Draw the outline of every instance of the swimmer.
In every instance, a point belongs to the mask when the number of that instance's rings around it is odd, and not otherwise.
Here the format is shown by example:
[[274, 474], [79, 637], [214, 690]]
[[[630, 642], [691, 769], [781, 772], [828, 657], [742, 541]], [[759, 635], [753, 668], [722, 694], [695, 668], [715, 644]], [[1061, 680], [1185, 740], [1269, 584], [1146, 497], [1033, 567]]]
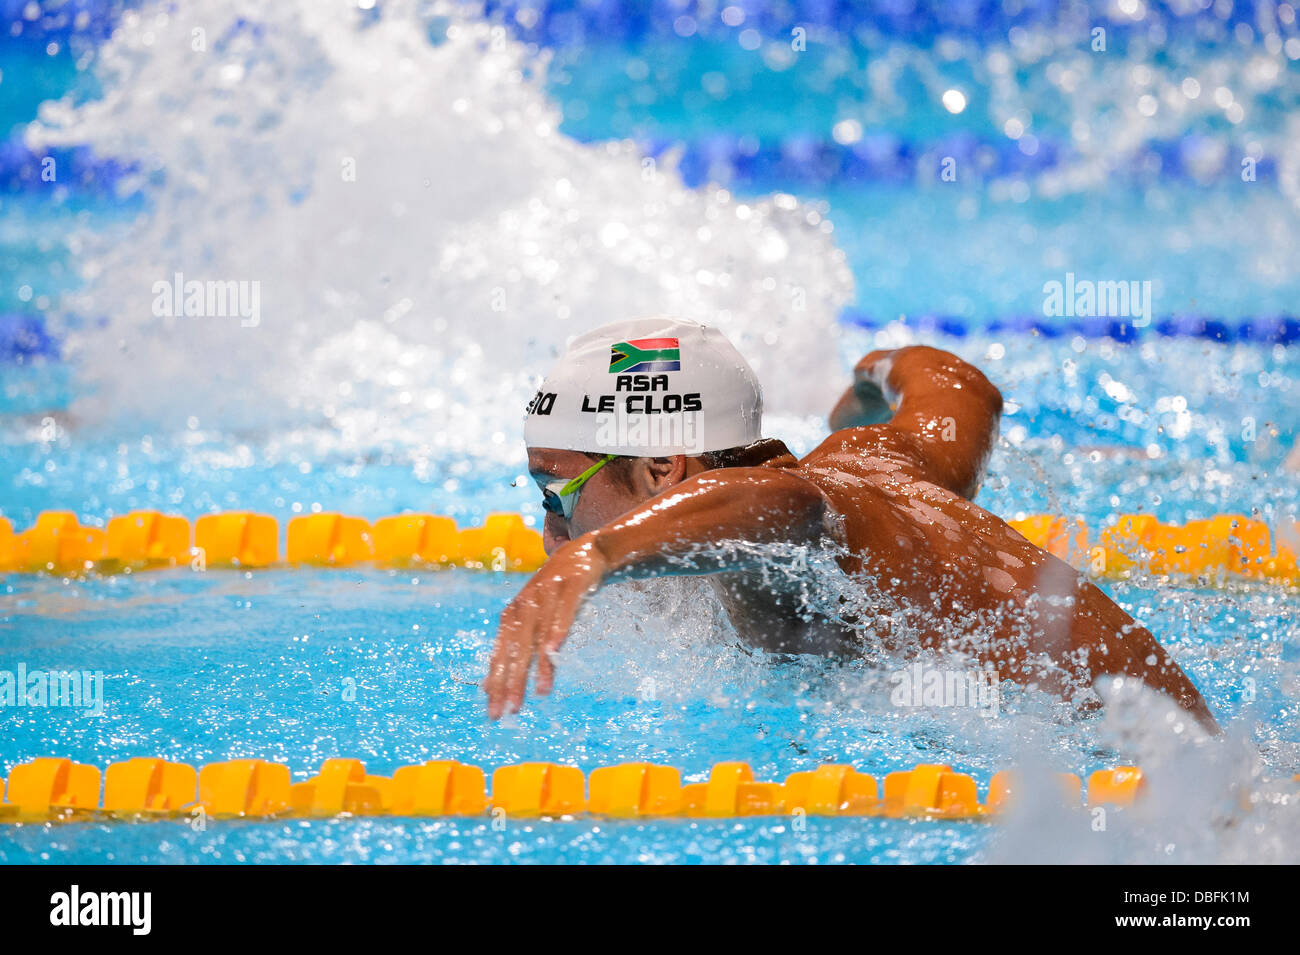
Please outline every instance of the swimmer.
[[[503, 612], [485, 686], [490, 718], [520, 710], [531, 668], [536, 665], [535, 693], [548, 694], [554, 682], [554, 661], [584, 600], [609, 581], [677, 574], [707, 575], [742, 640], [769, 651], [808, 653], [842, 652], [864, 637], [843, 622], [811, 615], [741, 553], [718, 546], [737, 539], [756, 544], [839, 545], [839, 564], [899, 610], [870, 628], [891, 651], [962, 649], [1007, 679], [1070, 699], [1104, 675], [1133, 677], [1171, 697], [1213, 732], [1218, 728], [1198, 690], [1151, 634], [1070, 566], [1031, 543], [1000, 519], [972, 503], [998, 432], [1002, 395], [976, 368], [947, 352], [921, 346], [871, 352], [856, 365], [853, 381], [830, 414], [831, 435], [801, 460], [761, 432], [762, 398], [757, 376], [718, 330], [681, 320], [648, 318], [605, 325], [576, 339], [531, 402], [524, 427], [530, 473], [544, 493], [546, 561]], [[954, 647], [953, 629], [963, 633], [967, 646]], [[1096, 707], [1090, 694], [1077, 702], [1083, 708]]]

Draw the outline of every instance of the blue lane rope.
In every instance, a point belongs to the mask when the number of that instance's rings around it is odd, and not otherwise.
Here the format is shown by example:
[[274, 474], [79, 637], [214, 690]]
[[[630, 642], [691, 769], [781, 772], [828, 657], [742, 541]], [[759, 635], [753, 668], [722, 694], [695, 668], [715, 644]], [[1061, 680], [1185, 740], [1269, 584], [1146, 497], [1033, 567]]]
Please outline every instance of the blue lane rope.
[[[922, 315], [908, 317], [900, 323], [923, 334], [962, 338], [974, 334], [1040, 335], [1050, 339], [1079, 336], [1091, 340], [1107, 338], [1119, 342], [1132, 342], [1151, 337], [1199, 339], [1226, 343], [1289, 344], [1300, 342], [1300, 318], [1289, 315], [1266, 316], [1243, 319], [1235, 322], [1207, 316], [1167, 316], [1153, 320], [1149, 326], [1135, 327], [1129, 319], [1105, 317], [1071, 318], [1048, 318], [1030, 315], [997, 318], [987, 322], [974, 322], [954, 316]], [[882, 328], [899, 320], [895, 318], [878, 318], [850, 308], [841, 314], [841, 320], [848, 325], [869, 329]]]
[[[1025, 0], [1008, 6], [979, 0], [916, 0], [912, 2], [863, 4], [860, 0], [793, 0], [773, 5], [739, 0], [735, 4], [718, 4], [706, 0], [485, 0], [484, 11], [523, 40], [557, 48], [688, 34], [725, 39], [746, 28], [758, 29], [764, 36], [787, 35], [796, 26], [848, 35], [868, 21], [874, 32], [891, 37], [924, 38], [946, 33], [979, 40], [1005, 40], [1010, 28], [1058, 25], [1062, 20], [1060, 0]], [[39, 0], [35, 19], [24, 16], [30, 0], [2, 0], [0, 10], [15, 29], [7, 41], [40, 45], [75, 37], [96, 40], [109, 36], [123, 11], [137, 4], [118, 0]], [[1273, 0], [1238, 0], [1225, 11], [1215, 4], [1191, 11], [1175, 0], [1146, 0], [1146, 16], [1138, 21], [1098, 16], [1114, 40], [1145, 37], [1151, 23], [1158, 20], [1170, 36], [1209, 39], [1232, 36], [1239, 23], [1257, 28], [1260, 8], [1273, 9]], [[720, 16], [721, 8], [731, 5], [744, 9], [744, 21], [734, 26], [726, 25]]]
[[[1169, 316], [1154, 320], [1148, 327], [1134, 327], [1129, 320], [1105, 317], [1048, 319], [1031, 315], [1004, 317], [985, 322], [973, 321], [954, 316], [924, 314], [903, 319], [900, 323], [920, 335], [965, 338], [972, 335], [1036, 335], [1049, 339], [1081, 337], [1087, 340], [1109, 339], [1121, 343], [1134, 342], [1152, 337], [1194, 339], [1231, 343], [1268, 345], [1300, 343], [1300, 318], [1289, 315], [1248, 318], [1234, 322], [1212, 317], [1196, 316]], [[60, 359], [60, 341], [47, 330], [43, 316], [35, 313], [0, 313], [0, 362], [22, 364], [37, 358], [56, 361]], [[880, 329], [900, 321], [896, 318], [877, 317], [849, 308], [840, 314], [845, 325], [871, 330]]]
[[[962, 131], [923, 142], [903, 139], [890, 132], [869, 132], [851, 145], [805, 133], [760, 138], [741, 131], [727, 131], [688, 141], [658, 135], [635, 139], [644, 155], [657, 158], [676, 149], [681, 151], [677, 167], [685, 184], [693, 189], [713, 181], [732, 189], [763, 191], [880, 184], [905, 185], [939, 180], [942, 160], [955, 160], [962, 187], [987, 183], [996, 179], [1022, 177], [1031, 179], [1080, 158], [1069, 143], [1039, 136], [1032, 155], [1025, 154], [1019, 142], [1005, 137], [991, 139]], [[1206, 138], [1197, 134], [1148, 142], [1111, 174], [1126, 176], [1132, 183], [1177, 181], [1201, 187], [1214, 183], [1241, 184], [1238, 157], [1250, 156], [1255, 159], [1253, 184], [1277, 182], [1277, 158], [1249, 151], [1245, 143], [1232, 144], [1222, 153], [1217, 169], [1206, 169]], [[583, 141], [603, 141], [608, 137], [584, 135], [584, 129], [561, 128]]]

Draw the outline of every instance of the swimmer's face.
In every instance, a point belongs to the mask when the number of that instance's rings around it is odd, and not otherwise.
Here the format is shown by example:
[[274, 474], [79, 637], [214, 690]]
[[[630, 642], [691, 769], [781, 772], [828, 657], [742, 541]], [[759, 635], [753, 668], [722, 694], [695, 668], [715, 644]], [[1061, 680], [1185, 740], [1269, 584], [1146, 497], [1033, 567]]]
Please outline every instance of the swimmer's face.
[[[570, 519], [548, 511], [544, 513], [543, 544], [548, 555], [572, 539], [602, 526], [682, 480], [687, 469], [685, 456], [657, 458], [616, 459], [600, 469], [582, 485], [576, 506]], [[529, 476], [540, 486], [558, 480], [569, 480], [581, 474], [601, 459], [575, 451], [540, 448], [528, 448]]]

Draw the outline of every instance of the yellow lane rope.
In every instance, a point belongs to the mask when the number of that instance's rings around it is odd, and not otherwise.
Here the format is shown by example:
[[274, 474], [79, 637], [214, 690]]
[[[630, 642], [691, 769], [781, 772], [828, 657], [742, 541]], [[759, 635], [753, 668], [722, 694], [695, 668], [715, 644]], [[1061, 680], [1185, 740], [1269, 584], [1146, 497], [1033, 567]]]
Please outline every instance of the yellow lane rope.
[[[229, 567], [254, 569], [286, 564], [345, 567], [359, 564], [461, 566], [502, 571], [533, 572], [545, 561], [540, 534], [514, 513], [491, 514], [482, 527], [461, 529], [447, 516], [407, 513], [371, 521], [332, 512], [293, 517], [288, 523], [285, 553], [281, 554], [279, 522], [270, 515], [238, 511], [204, 515], [191, 524], [183, 517], [140, 510], [110, 519], [104, 527], [82, 526], [71, 511], [47, 511], [27, 530], [16, 534], [10, 521], [0, 517], [0, 572], [103, 573], [187, 565], [196, 570]], [[1204, 586], [1234, 579], [1263, 581], [1290, 587], [1300, 587], [1300, 524], [1286, 523], [1272, 530], [1263, 522], [1241, 515], [1225, 514], [1180, 525], [1162, 524], [1152, 515], [1127, 513], [1092, 537], [1082, 518], [1071, 521], [1057, 515], [1031, 515], [1008, 522], [1027, 539], [1097, 578], [1120, 579], [1152, 575], [1189, 579]]]
[[[254, 758], [195, 766], [156, 758], [139, 757], [110, 764], [102, 777], [98, 767], [61, 758], [41, 758], [13, 767], [7, 782], [0, 780], [0, 822], [29, 823], [94, 819], [211, 817], [220, 818], [306, 818], [344, 815], [404, 817], [472, 816], [558, 818], [586, 815], [616, 818], [730, 818], [750, 816], [883, 816], [893, 818], [967, 820], [994, 817], [1014, 802], [1024, 780], [1018, 770], [995, 773], [981, 802], [975, 778], [941, 764], [923, 764], [878, 778], [843, 764], [822, 764], [812, 770], [792, 773], [782, 783], [758, 781], [746, 762], [724, 762], [713, 765], [707, 781], [683, 784], [678, 768], [647, 763], [628, 763], [598, 768], [586, 775], [578, 767], [547, 763], [502, 765], [492, 773], [490, 794], [483, 768], [447, 760], [400, 767], [390, 778], [368, 774], [360, 759], [327, 758], [316, 775], [294, 784], [288, 766]], [[1083, 779], [1071, 773], [1052, 774], [1052, 780], [1065, 806], [1129, 806], [1141, 797], [1147, 784], [1140, 768], [1121, 767], [1093, 772], [1087, 782], [1085, 804]]]

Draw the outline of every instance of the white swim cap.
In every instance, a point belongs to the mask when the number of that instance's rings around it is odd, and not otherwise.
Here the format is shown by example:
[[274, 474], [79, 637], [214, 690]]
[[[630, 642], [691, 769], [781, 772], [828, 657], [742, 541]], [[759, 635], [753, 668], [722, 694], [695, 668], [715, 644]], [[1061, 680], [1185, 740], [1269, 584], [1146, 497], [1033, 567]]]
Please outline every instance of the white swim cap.
[[714, 328], [675, 318], [653, 317], [606, 324], [575, 339], [528, 406], [525, 427], [526, 446], [634, 456], [694, 455], [745, 445], [761, 439], [762, 392], [754, 372], [727, 338]]

